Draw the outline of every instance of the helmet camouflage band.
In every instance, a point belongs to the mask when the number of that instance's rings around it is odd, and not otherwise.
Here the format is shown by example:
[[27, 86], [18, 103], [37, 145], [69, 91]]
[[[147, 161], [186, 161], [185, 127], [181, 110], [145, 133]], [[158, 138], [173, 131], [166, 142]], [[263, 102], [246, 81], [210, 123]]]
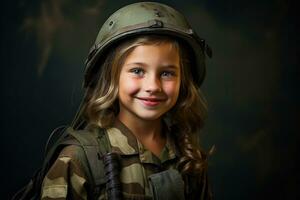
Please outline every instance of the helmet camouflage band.
[[154, 2], [140, 2], [138, 3], [130, 4], [118, 10], [108, 18], [101, 28], [96, 39], [95, 43], [92, 47], [86, 61], [84, 87], [88, 87], [93, 80], [93, 78], [99, 71], [99, 67], [102, 64], [97, 62], [101, 57], [105, 55], [108, 49], [119, 42], [123, 39], [129, 36], [149, 34], [169, 35], [185, 41], [194, 53], [194, 61], [195, 65], [191, 66], [195, 83], [199, 86], [201, 85], [205, 76], [205, 53], [211, 58], [211, 49], [205, 44], [205, 40], [198, 37], [182, 14], [170, 7], [166, 5]]

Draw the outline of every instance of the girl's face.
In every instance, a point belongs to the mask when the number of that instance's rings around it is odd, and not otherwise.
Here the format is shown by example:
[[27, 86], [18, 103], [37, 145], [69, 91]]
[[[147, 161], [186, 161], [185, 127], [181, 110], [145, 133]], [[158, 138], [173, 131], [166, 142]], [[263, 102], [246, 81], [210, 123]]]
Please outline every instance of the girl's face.
[[157, 120], [174, 106], [177, 100], [179, 94], [181, 74], [180, 66], [180, 62], [178, 50], [169, 43], [163, 43], [158, 45], [142, 45], [135, 47], [131, 53], [127, 56], [121, 69], [119, 81], [119, 93], [118, 93], [120, 108], [119, 118], [128, 119], [128, 118], [146, 120]]

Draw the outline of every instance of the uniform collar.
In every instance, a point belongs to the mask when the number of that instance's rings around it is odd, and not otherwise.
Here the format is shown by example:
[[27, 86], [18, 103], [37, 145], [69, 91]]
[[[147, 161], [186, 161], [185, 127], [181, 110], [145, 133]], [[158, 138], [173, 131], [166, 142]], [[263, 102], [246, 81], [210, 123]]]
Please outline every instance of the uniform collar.
[[139, 155], [140, 161], [143, 163], [153, 163], [160, 164], [178, 157], [173, 138], [171, 136], [170, 131], [164, 122], [164, 127], [165, 127], [163, 131], [166, 135], [166, 144], [161, 153], [159, 157], [155, 156], [152, 152], [145, 148], [143, 144], [139, 142], [132, 132], [120, 121], [117, 118], [114, 123], [113, 127], [109, 128], [106, 130], [113, 152], [117, 152], [121, 155]]
[[112, 127], [107, 129], [107, 133], [112, 149], [113, 152], [116, 152], [122, 155], [131, 155], [138, 154], [139, 152], [138, 147], [137, 140], [130, 130], [120, 121], [116, 119]]

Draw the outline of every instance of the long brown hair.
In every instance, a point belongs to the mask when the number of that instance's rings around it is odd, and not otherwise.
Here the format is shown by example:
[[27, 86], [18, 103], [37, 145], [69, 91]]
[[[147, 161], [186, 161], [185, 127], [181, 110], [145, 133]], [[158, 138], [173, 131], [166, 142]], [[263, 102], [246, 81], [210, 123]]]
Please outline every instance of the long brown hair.
[[206, 159], [204, 153], [200, 150], [200, 146], [198, 142], [198, 131], [202, 128], [207, 112], [207, 104], [199, 88], [194, 82], [191, 72], [191, 67], [195, 67], [190, 58], [191, 54], [185, 44], [171, 37], [158, 35], [147, 35], [129, 39], [115, 47], [108, 53], [104, 62], [99, 67], [101, 68], [98, 78], [96, 75], [97, 83], [95, 86], [88, 89], [87, 93], [85, 109], [85, 117], [90, 124], [104, 128], [110, 127], [119, 111], [118, 96], [118, 90], [120, 71], [123, 64], [127, 56], [133, 51], [135, 47], [142, 45], [158, 45], [164, 43], [170, 43], [178, 52], [180, 56], [181, 80], [179, 96], [175, 105], [165, 116], [171, 123], [171, 130], [177, 144], [181, 153], [181, 157], [178, 164], [181, 173], [201, 173], [206, 166]]

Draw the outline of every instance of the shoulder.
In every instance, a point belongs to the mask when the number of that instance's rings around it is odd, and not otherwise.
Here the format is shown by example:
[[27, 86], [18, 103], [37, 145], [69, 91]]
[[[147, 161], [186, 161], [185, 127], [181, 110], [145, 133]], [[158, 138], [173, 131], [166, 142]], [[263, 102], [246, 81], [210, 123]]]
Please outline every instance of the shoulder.
[[[66, 199], [70, 195], [77, 193], [74, 189], [80, 188], [81, 192], [77, 194], [81, 195], [85, 198], [86, 194], [84, 186], [87, 182], [86, 174], [81, 161], [78, 154], [81, 154], [82, 150], [79, 146], [73, 145], [69, 145], [62, 149], [62, 150], [55, 161], [50, 168], [46, 174], [43, 180], [41, 191], [41, 198], [44, 199], [52, 198], [53, 199]], [[72, 191], [69, 193], [68, 191]]]
[[55, 174], [59, 174], [65, 176], [65, 174], [69, 174], [70, 170], [75, 171], [75, 172], [81, 174], [83, 177], [84, 173], [84, 161], [85, 163], [84, 157], [85, 159], [84, 151], [80, 146], [76, 145], [68, 145], [63, 148], [50, 168], [48, 172], [48, 175], [53, 173]]
[[84, 135], [90, 135], [90, 132], [87, 130], [75, 130], [71, 127], [68, 127], [62, 135], [57, 141], [50, 149], [46, 158], [44, 162], [48, 162], [50, 169], [49, 167], [47, 176], [52, 173], [56, 175], [63, 176], [70, 174], [70, 170], [79, 171], [81, 175], [86, 170], [86, 156], [84, 148], [81, 137], [83, 138], [87, 137]]
[[70, 169], [71, 168], [79, 168], [83, 170], [88, 176], [89, 170], [89, 160], [95, 160], [95, 157], [97, 157], [99, 143], [97, 142], [98, 134], [96, 129], [89, 129], [75, 130], [70, 127], [67, 129], [67, 137], [61, 141], [61, 148], [63, 149], [58, 149], [58, 151], [56, 159], [56, 163], [54, 165], [60, 162], [63, 162], [64, 165], [68, 165]]
[[64, 147], [54, 162], [50, 167], [45, 176], [43, 182], [43, 186], [50, 187], [55, 187], [58, 185], [68, 185], [69, 181], [72, 181], [72, 179], [80, 177], [82, 183], [87, 181], [86, 175], [87, 177], [85, 163], [86, 161], [81, 158], [84, 158], [84, 152], [80, 146], [73, 145], [69, 145], [69, 146]]
[[80, 163], [82, 162], [82, 158], [84, 155], [84, 151], [82, 147], [78, 145], [68, 145], [63, 148], [58, 157], [59, 160], [65, 160], [67, 164], [68, 163], [71, 162], [71, 161], [76, 163]]

